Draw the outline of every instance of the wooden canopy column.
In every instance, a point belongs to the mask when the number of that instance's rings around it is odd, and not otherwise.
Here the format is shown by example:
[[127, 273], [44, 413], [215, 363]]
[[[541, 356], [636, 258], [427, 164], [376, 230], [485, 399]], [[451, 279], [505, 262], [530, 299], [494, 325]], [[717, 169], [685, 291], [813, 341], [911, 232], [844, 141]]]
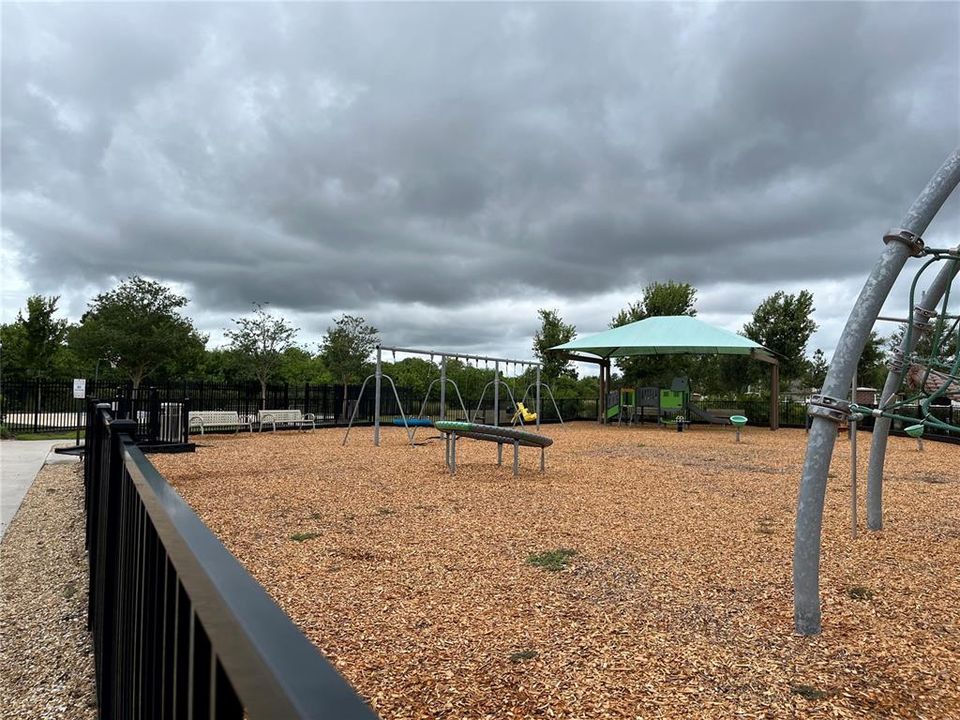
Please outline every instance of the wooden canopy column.
[[771, 365], [771, 376], [769, 426], [771, 430], [775, 430], [779, 429], [779, 362], [776, 358], [765, 353], [752, 352], [751, 355], [754, 359], [767, 363]]

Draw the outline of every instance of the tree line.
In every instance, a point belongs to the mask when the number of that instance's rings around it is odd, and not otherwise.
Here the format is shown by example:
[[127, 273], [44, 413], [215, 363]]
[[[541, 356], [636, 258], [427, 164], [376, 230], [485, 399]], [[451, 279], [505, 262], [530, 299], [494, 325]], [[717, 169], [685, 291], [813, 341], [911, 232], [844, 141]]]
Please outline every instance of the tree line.
[[[379, 340], [378, 330], [361, 317], [346, 314], [336, 318], [314, 350], [297, 342], [298, 330], [264, 304], [254, 303], [250, 315], [233, 319], [225, 334], [229, 344], [221, 348], [207, 348], [208, 336], [199, 331], [184, 312], [189, 300], [162, 283], [134, 275], [92, 299], [78, 324], [57, 317], [58, 297], [31, 296], [14, 321], [0, 326], [0, 374], [6, 379], [97, 377], [130, 383], [137, 389], [142, 383], [186, 379], [231, 383], [257, 381], [265, 398], [267, 383], [349, 384], [359, 382], [371, 371], [371, 355]], [[793, 295], [780, 290], [762, 301], [741, 333], [779, 354], [783, 387], [799, 381], [812, 388], [822, 385], [828, 362], [819, 348], [808, 358], [805, 351], [815, 329], [813, 295], [805, 290]], [[761, 383], [765, 369], [745, 358], [733, 356], [645, 356], [617, 360], [618, 375], [625, 384], [668, 386], [673, 376], [686, 375], [701, 393], [741, 393]], [[578, 377], [573, 365], [547, 350], [576, 337], [576, 327], [564, 322], [557, 309], [539, 309], [540, 326], [533, 337], [532, 350], [543, 365], [542, 377], [562, 397], [596, 397], [597, 377]], [[644, 288], [640, 298], [619, 311], [610, 321], [610, 327], [662, 315], [696, 315], [696, 288], [689, 283], [653, 282]], [[384, 367], [397, 383], [423, 393], [439, 373], [436, 364], [422, 358], [384, 359]], [[492, 368], [450, 359], [446, 371], [466, 396], [477, 398], [494, 374]], [[861, 384], [879, 387], [885, 376], [883, 338], [873, 334], [861, 359]], [[534, 371], [528, 370], [509, 379], [520, 395], [534, 379]]]
[[[818, 347], [809, 358], [807, 354], [809, 340], [818, 327], [812, 316], [815, 310], [813, 294], [803, 289], [795, 294], [778, 291], [763, 299], [739, 333], [775, 352], [780, 364], [780, 390], [798, 386], [808, 390], [822, 387], [828, 367], [825, 353]], [[639, 385], [668, 387], [675, 376], [686, 376], [697, 391], [708, 395], [743, 394], [755, 387], [765, 392], [769, 385], [767, 367], [744, 356], [652, 355], [616, 359], [618, 381], [627, 386]], [[637, 301], [629, 303], [610, 320], [609, 327], [613, 328], [655, 316], [697, 316], [697, 289], [689, 283], [669, 281], [648, 283]], [[534, 351], [548, 369], [547, 375], [576, 378], [576, 372], [571, 362], [559, 359], [547, 352], [547, 348], [573, 340], [577, 333], [575, 326], [565, 323], [556, 309], [539, 309], [541, 327], [534, 339]], [[881, 388], [885, 379], [888, 350], [899, 344], [899, 333], [887, 339], [872, 331], [858, 365], [858, 385]]]
[[[0, 326], [0, 373], [4, 379], [68, 379], [76, 377], [101, 378], [131, 384], [135, 390], [146, 382], [161, 384], [167, 381], [183, 379], [230, 383], [257, 381], [263, 399], [270, 383], [347, 385], [359, 382], [374, 369], [370, 357], [380, 340], [378, 330], [363, 318], [347, 314], [337, 317], [313, 350], [297, 341], [298, 329], [263, 304], [255, 302], [248, 316], [232, 319], [232, 327], [225, 329], [226, 347], [207, 348], [208, 336], [198, 330], [184, 311], [189, 299], [158, 282], [133, 275], [111, 290], [93, 297], [78, 324], [57, 318], [59, 297], [32, 296], [13, 322]], [[384, 370], [400, 385], [424, 394], [440, 373], [436, 364], [421, 358], [406, 358], [396, 362], [384, 357]], [[493, 376], [493, 368], [448, 358], [447, 375], [458, 384], [465, 398], [476, 401]], [[513, 373], [508, 379], [519, 401], [534, 375]], [[575, 393], [596, 393], [596, 378], [571, 383]]]
[[259, 303], [254, 303], [250, 316], [233, 319], [233, 326], [225, 331], [229, 344], [223, 348], [206, 349], [208, 339], [183, 312], [189, 300], [163, 284], [134, 275], [90, 301], [79, 323], [73, 324], [56, 317], [59, 297], [32, 296], [13, 322], [0, 326], [0, 371], [5, 379], [95, 377], [131, 383], [136, 390], [147, 380], [158, 383], [177, 378], [225, 382], [258, 381], [263, 397], [269, 382], [332, 384], [347, 384], [356, 380], [377, 340], [377, 331], [360, 318], [344, 314], [329, 327], [316, 353], [296, 343], [297, 329]]

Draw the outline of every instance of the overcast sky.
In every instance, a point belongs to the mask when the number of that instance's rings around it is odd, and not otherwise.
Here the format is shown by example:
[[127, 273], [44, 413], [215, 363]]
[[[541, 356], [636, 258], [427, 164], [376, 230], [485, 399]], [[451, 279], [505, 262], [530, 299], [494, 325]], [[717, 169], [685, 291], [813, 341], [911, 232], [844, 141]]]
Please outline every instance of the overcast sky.
[[[92, 296], [134, 272], [164, 281], [192, 298], [187, 312], [218, 346], [229, 323], [258, 300], [289, 317], [311, 349], [340, 312], [361, 314], [379, 328], [385, 343], [528, 357], [538, 307], [555, 307], [584, 334], [599, 330], [651, 280], [693, 282], [701, 318], [738, 331], [762, 299], [776, 290], [813, 290], [821, 329], [810, 344], [831, 351], [857, 292], [882, 248], [882, 232], [895, 225], [936, 168], [960, 140], [960, 5], [955, 3], [541, 4], [2, 4], [2, 320], [11, 321], [29, 293], [59, 294], [65, 314], [76, 321]], [[929, 244], [960, 243], [960, 201], [954, 196], [927, 232]], [[907, 293], [902, 282], [886, 311], [905, 314]]]

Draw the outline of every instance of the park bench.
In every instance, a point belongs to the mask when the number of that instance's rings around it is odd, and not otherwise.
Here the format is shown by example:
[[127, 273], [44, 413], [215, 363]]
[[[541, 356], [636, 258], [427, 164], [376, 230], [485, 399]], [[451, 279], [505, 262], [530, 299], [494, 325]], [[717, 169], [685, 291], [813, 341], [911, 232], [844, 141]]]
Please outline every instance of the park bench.
[[263, 410], [259, 411], [258, 422], [262, 432], [266, 424], [270, 423], [272, 431], [276, 430], [277, 425], [290, 425], [305, 430], [308, 426], [312, 429], [316, 429], [316, 416], [310, 413], [304, 414], [298, 409], [288, 409], [284, 410]]
[[238, 432], [243, 428], [247, 428], [250, 432], [254, 431], [252, 424], [249, 420], [241, 420], [239, 414], [235, 411], [190, 411], [188, 421], [189, 431], [200, 430], [201, 435], [205, 435], [205, 430], [227, 429], [231, 428]]

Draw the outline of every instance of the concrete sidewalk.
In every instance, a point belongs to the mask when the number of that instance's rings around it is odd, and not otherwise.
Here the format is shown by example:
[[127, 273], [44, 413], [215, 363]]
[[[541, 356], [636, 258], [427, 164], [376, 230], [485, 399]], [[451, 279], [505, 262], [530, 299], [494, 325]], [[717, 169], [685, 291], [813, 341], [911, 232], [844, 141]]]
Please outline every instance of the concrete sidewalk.
[[73, 442], [61, 440], [48, 440], [28, 441], [6, 440], [0, 442], [0, 537], [1, 539], [17, 511], [28, 489], [45, 463], [64, 463], [79, 462], [79, 458], [74, 456], [58, 455], [52, 452], [52, 448], [62, 446], [72, 446]]

